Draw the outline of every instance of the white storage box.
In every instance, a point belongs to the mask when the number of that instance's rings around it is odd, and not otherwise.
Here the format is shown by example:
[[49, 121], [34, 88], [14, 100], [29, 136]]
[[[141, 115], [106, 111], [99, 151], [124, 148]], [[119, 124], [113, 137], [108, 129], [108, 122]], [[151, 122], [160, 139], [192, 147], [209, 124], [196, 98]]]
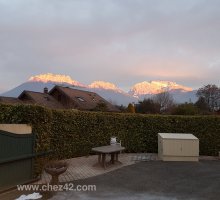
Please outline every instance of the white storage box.
[[193, 135], [191, 134], [171, 133], [158, 133], [158, 158], [164, 161], [198, 161], [199, 155], [199, 139]]

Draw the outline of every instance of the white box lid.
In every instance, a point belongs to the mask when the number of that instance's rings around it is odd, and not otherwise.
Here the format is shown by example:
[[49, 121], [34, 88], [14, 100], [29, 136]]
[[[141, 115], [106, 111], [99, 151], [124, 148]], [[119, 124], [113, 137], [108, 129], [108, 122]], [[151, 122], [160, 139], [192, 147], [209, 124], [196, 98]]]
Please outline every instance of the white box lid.
[[158, 135], [159, 135], [164, 139], [192, 139], [197, 140], [199, 139], [192, 134], [174, 133], [158, 133]]

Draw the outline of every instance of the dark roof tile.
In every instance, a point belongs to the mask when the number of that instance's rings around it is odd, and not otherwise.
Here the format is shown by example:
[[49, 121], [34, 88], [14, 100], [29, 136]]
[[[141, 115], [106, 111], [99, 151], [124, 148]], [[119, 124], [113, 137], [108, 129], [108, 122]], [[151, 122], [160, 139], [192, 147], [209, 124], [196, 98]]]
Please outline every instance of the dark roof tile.
[[30, 98], [29, 99], [28, 101], [30, 102], [30, 103], [39, 105], [54, 109], [64, 109], [63, 105], [58, 102], [54, 97], [48, 94], [44, 93], [29, 91], [23, 91], [19, 97], [18, 97], [21, 101], [22, 99], [24, 103], [26, 101], [28, 100], [23, 100], [25, 95]]
[[67, 87], [55, 86], [50, 92], [51, 95], [55, 89], [56, 89], [61, 92], [67, 96], [79, 106], [79, 109], [84, 110], [90, 110], [95, 109], [98, 103], [104, 103], [106, 104], [109, 111], [119, 111], [118, 109], [103, 98], [97, 94], [93, 92], [83, 90], [75, 89]]

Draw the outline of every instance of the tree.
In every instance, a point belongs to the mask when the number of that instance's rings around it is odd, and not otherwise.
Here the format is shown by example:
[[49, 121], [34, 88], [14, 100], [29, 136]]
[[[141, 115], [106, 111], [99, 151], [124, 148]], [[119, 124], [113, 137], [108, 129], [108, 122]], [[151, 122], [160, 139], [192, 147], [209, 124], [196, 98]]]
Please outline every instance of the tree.
[[151, 99], [144, 99], [144, 100], [139, 102], [136, 107], [136, 111], [140, 113], [151, 114], [156, 114], [160, 112], [160, 105], [156, 103]]
[[160, 106], [159, 111], [160, 109], [160, 113], [165, 113], [169, 111], [173, 108], [174, 104], [174, 100], [172, 95], [167, 91], [163, 91], [165, 92], [162, 92], [153, 96], [153, 98], [152, 98], [154, 102]]
[[192, 103], [186, 103], [182, 104], [177, 105], [177, 107], [173, 110], [172, 114], [177, 115], [194, 115], [198, 114], [198, 110], [194, 104]]
[[198, 109], [200, 113], [201, 114], [208, 114], [209, 112], [209, 106], [206, 101], [204, 97], [198, 97], [200, 98], [196, 101], [195, 105]]
[[127, 107], [123, 105], [118, 106], [120, 105], [113, 105], [116, 107], [122, 112], [126, 112], [127, 111]]
[[108, 111], [108, 107], [107, 107], [106, 103], [102, 102], [98, 102], [100, 103], [97, 103], [96, 108], [95, 106], [94, 111], [100, 111], [104, 112]]
[[127, 112], [131, 113], [135, 113], [135, 108], [133, 104], [129, 103], [127, 108]]
[[212, 111], [212, 112], [219, 109], [220, 93], [220, 88], [219, 88], [215, 85], [209, 84], [205, 86], [201, 88], [199, 88], [198, 92], [197, 90], [197, 95], [200, 99], [202, 96], [205, 100], [205, 101], [209, 106], [210, 111]]

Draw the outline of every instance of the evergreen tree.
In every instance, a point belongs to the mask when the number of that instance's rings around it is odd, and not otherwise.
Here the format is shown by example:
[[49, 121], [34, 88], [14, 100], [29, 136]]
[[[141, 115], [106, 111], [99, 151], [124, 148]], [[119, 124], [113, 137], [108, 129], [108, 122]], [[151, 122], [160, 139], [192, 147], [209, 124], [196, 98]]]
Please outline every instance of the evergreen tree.
[[133, 104], [129, 103], [127, 108], [127, 112], [131, 113], [135, 113], [135, 108]]

